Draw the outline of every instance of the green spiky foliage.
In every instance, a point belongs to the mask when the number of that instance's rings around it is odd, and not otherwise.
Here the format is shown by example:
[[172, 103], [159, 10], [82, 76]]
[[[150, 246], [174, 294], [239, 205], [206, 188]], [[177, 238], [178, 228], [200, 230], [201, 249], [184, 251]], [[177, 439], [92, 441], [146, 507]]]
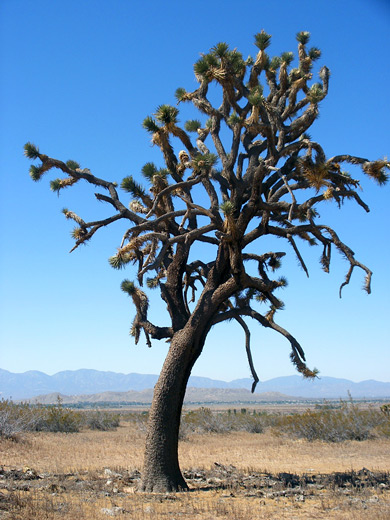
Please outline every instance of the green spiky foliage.
[[80, 168], [80, 164], [77, 162], [73, 160], [69, 160], [66, 162], [66, 166], [70, 169], [75, 170]]
[[121, 290], [131, 296], [135, 293], [136, 289], [135, 283], [127, 279], [126, 279], [124, 280], [123, 280], [120, 287], [121, 287]]
[[159, 284], [159, 279], [157, 276], [152, 278], [147, 278], [146, 283], [148, 288], [151, 289], [157, 288]]
[[254, 58], [252, 56], [248, 55], [248, 56], [244, 63], [245, 63], [246, 66], [251, 67], [254, 63]]
[[254, 39], [255, 37], [255, 45], [261, 50], [265, 50], [270, 45], [271, 41], [271, 35], [267, 34], [263, 29], [260, 33], [255, 34]]
[[215, 46], [211, 48], [211, 52], [216, 56], [219, 58], [224, 58], [228, 56], [229, 47], [227, 43], [223, 42], [220, 42], [215, 45]]
[[235, 208], [233, 203], [230, 201], [226, 201], [220, 205], [220, 208], [223, 213], [226, 217], [230, 217], [233, 216]]
[[153, 183], [153, 180], [155, 176], [157, 176], [165, 180], [168, 174], [168, 170], [166, 169], [158, 169], [156, 165], [152, 162], [148, 162], [150, 163], [147, 163], [142, 167], [141, 172], [144, 178], [148, 179], [149, 182]]
[[171, 105], [164, 104], [159, 106], [158, 105], [155, 115], [156, 119], [161, 123], [165, 125], [169, 125], [178, 123], [177, 118], [179, 111], [176, 107], [171, 106]]
[[220, 65], [217, 57], [211, 53], [202, 55], [200, 59], [194, 64], [194, 71], [196, 76], [202, 77], [206, 79], [211, 79], [210, 74], [212, 68], [216, 68]]
[[160, 129], [155, 120], [151, 116], [147, 116], [144, 120], [142, 124], [143, 128], [147, 130], [147, 131], [151, 133], [155, 133], [159, 131]]
[[142, 167], [141, 172], [144, 177], [150, 181], [154, 178], [152, 177], [157, 174], [158, 170], [156, 166], [153, 162], [148, 162]]
[[313, 47], [309, 49], [308, 54], [309, 58], [313, 61], [314, 61], [318, 60], [321, 56], [321, 50], [316, 47]]
[[198, 132], [196, 131], [202, 127], [201, 123], [199, 120], [195, 119], [196, 120], [190, 120], [186, 121], [185, 126], [185, 130], [188, 132]]
[[42, 168], [34, 165], [31, 165], [29, 169], [29, 173], [32, 180], [35, 181], [35, 182], [40, 180], [43, 172], [42, 173]]
[[132, 176], [128, 176], [122, 180], [120, 187], [125, 191], [132, 194], [135, 198], [141, 198], [145, 196], [145, 191], [143, 187], [138, 183], [134, 180]]
[[39, 153], [39, 149], [37, 146], [30, 142], [29, 142], [25, 144], [24, 149], [24, 153], [27, 158], [35, 160], [35, 159], [39, 158], [40, 152]]
[[207, 81], [224, 81], [229, 75], [236, 76], [244, 76], [246, 65], [241, 53], [235, 50], [230, 51], [222, 43], [219, 44], [207, 54], [203, 54], [199, 60], [194, 64], [194, 71], [197, 78], [201, 78]]
[[108, 261], [111, 267], [117, 270], [120, 270], [126, 267], [126, 265], [130, 263], [132, 261], [134, 261], [134, 255], [127, 253], [121, 253], [120, 251], [115, 255], [109, 257]]
[[181, 87], [178, 87], [175, 92], [175, 96], [178, 102], [180, 102], [184, 100], [187, 93], [185, 89]]
[[68, 187], [78, 182], [78, 179], [74, 177], [67, 177], [69, 178], [61, 179], [56, 179], [50, 182], [50, 187], [53, 192], [59, 193], [61, 189]]
[[282, 63], [284, 63], [288, 66], [291, 64], [294, 59], [294, 55], [293, 52], [283, 52], [280, 58]]
[[262, 85], [259, 85], [251, 89], [249, 96], [248, 94], [248, 101], [254, 106], [260, 106], [262, 103], [264, 99], [263, 94], [263, 89]]
[[317, 83], [316, 83], [311, 86], [311, 87], [308, 93], [307, 92], [307, 97], [311, 103], [318, 103], [324, 99], [325, 95], [321, 84]]
[[227, 61], [229, 69], [234, 75], [239, 76], [243, 74], [245, 72], [246, 64], [241, 53], [235, 50], [229, 52], [227, 56]]
[[229, 117], [227, 121], [227, 123], [231, 126], [233, 126], [241, 122], [241, 120], [237, 113], [234, 110], [233, 112]]
[[282, 62], [282, 61], [281, 57], [275, 56], [269, 61], [269, 63], [267, 69], [267, 70], [272, 71], [276, 71], [280, 66]]
[[210, 171], [212, 167], [216, 164], [218, 160], [218, 156], [214, 154], [210, 153], [206, 154], [199, 154], [192, 160], [192, 164], [194, 172]]
[[303, 45], [305, 45], [309, 42], [310, 38], [310, 32], [306, 31], [302, 31], [297, 33], [296, 38], [299, 43]]
[[58, 194], [62, 187], [63, 187], [61, 179], [56, 179], [51, 181], [50, 182], [50, 189]]

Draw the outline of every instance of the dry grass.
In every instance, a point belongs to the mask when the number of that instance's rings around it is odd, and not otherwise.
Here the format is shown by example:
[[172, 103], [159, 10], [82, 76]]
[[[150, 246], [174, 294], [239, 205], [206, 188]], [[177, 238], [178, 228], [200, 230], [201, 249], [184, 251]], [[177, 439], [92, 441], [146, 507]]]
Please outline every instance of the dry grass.
[[[228, 518], [232, 520], [313, 518], [354, 520], [371, 518], [381, 520], [390, 519], [390, 494], [389, 485], [376, 488], [366, 487], [358, 489], [328, 487], [296, 491], [286, 488], [275, 493], [275, 486], [269, 491], [246, 487], [241, 484], [218, 485], [211, 479], [198, 485], [192, 482], [192, 492], [168, 495], [137, 493], [131, 483], [108, 477], [105, 468], [121, 473], [141, 470], [144, 436], [133, 424], [125, 423], [115, 432], [86, 432], [72, 434], [50, 433], [26, 434], [22, 442], [0, 441], [0, 460], [5, 469], [29, 467], [44, 475], [43, 479], [31, 481], [14, 480], [13, 487], [0, 479], [0, 518], [16, 520], [44, 519], [91, 520], [114, 517], [135, 520], [168, 520], [178, 519], [205, 520]], [[214, 434], [192, 435], [180, 445], [180, 459], [183, 470], [198, 470], [211, 471], [216, 463], [235, 466], [237, 471], [248, 475], [254, 472], [312, 474], [359, 470], [364, 467], [374, 471], [388, 472], [390, 468], [390, 439], [351, 441], [335, 444], [289, 439], [269, 433], [255, 434], [238, 432], [229, 434]]]
[[86, 431], [79, 433], [28, 433], [24, 435], [24, 442], [20, 443], [5, 440], [0, 446], [1, 460], [3, 465], [16, 467], [29, 466], [40, 472], [46, 472], [65, 473], [75, 471], [92, 471], [107, 467], [119, 467], [140, 469], [142, 462], [144, 435], [133, 426], [125, 423], [115, 431], [104, 432]]
[[359, 441], [347, 441], [342, 443], [332, 444], [319, 441], [310, 442], [298, 439], [288, 439], [284, 437], [272, 435], [269, 431], [263, 434], [252, 434], [244, 432], [237, 432], [223, 435], [214, 434], [193, 436], [191, 442], [182, 444], [180, 452], [183, 467], [193, 467], [199, 465], [210, 467], [215, 461], [225, 464], [231, 464], [243, 470], [266, 470], [272, 473], [285, 472], [303, 473], [359, 470], [363, 467], [386, 471], [390, 469], [390, 439]]
[[[390, 471], [390, 439], [377, 439], [362, 441], [348, 441], [336, 444], [319, 441], [310, 442], [299, 439], [290, 439], [267, 432], [263, 434], [252, 434], [245, 432], [234, 432], [227, 434], [212, 434], [192, 435], [180, 445], [180, 461], [183, 469], [198, 468], [211, 468], [215, 462], [227, 465], [231, 464], [244, 471], [251, 469], [258, 471], [266, 470], [273, 473], [284, 472], [304, 473], [311, 472], [326, 472], [358, 470], [365, 467], [375, 470]], [[0, 444], [1, 461], [4, 466], [20, 467], [29, 466], [40, 472], [50, 472], [63, 473], [75, 471], [94, 471], [105, 467], [141, 470], [145, 435], [131, 424], [124, 423], [117, 431], [101, 432], [86, 431], [78, 434], [50, 433], [25, 434], [23, 443], [4, 441]]]

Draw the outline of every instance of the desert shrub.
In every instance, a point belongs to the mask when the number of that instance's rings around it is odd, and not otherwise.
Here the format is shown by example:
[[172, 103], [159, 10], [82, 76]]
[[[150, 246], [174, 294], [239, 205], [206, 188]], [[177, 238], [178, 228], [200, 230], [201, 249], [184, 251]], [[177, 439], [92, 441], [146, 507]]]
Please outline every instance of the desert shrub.
[[380, 409], [383, 415], [383, 419], [382, 423], [378, 425], [377, 429], [377, 433], [381, 436], [388, 437], [390, 437], [390, 403], [381, 406]]
[[351, 400], [334, 403], [324, 403], [304, 412], [287, 415], [281, 415], [276, 413], [256, 412], [251, 413], [247, 408], [229, 410], [225, 412], [215, 412], [207, 408], [183, 412], [180, 434], [182, 440], [192, 433], [225, 433], [235, 431], [246, 431], [252, 433], [261, 433], [267, 428], [272, 427], [274, 434], [284, 434], [298, 438], [304, 438], [310, 441], [321, 440], [328, 442], [339, 442], [347, 440], [357, 440], [361, 441], [376, 436], [390, 436], [390, 415], [386, 406], [382, 406], [380, 410], [372, 408], [362, 409]]
[[115, 429], [119, 426], [120, 422], [120, 415], [113, 413], [104, 411], [104, 412], [98, 410], [96, 411], [89, 411], [84, 413], [83, 422], [83, 426], [89, 429], [94, 430], [106, 431]]
[[227, 423], [222, 414], [213, 413], [209, 408], [203, 407], [197, 410], [192, 410], [182, 415], [181, 426], [181, 435], [188, 433], [223, 433], [230, 430], [230, 426]]
[[339, 408], [328, 407], [318, 408], [314, 410], [308, 410], [304, 413], [285, 416], [280, 416], [276, 427], [277, 431], [300, 438], [304, 438], [310, 441], [317, 440], [321, 440], [329, 442], [339, 442], [347, 440], [356, 440], [361, 441], [373, 437], [384, 422], [382, 415], [379, 411], [374, 409], [362, 410], [350, 400], [349, 402], [341, 401]]
[[41, 416], [39, 421], [35, 427], [35, 431], [59, 432], [70, 433], [74, 433], [79, 431], [83, 421], [81, 413], [63, 406], [62, 399], [58, 397], [57, 403], [46, 407], [38, 406], [41, 411]]
[[390, 403], [386, 403], [388, 404], [383, 404], [380, 408], [381, 412], [385, 415], [386, 418], [390, 420]]
[[81, 412], [64, 406], [59, 397], [56, 405], [44, 406], [39, 404], [17, 403], [7, 400], [0, 401], [0, 438], [11, 438], [16, 439], [18, 434], [29, 431], [36, 431], [74, 433], [80, 431], [81, 428], [86, 428], [94, 430], [106, 431], [117, 428], [120, 422], [120, 415], [110, 412], [95, 411]]
[[19, 434], [28, 431], [35, 430], [37, 425], [41, 419], [41, 411], [32, 407], [27, 403], [16, 404], [9, 400], [2, 399], [0, 402], [0, 438], [5, 438], [17, 440]]
[[232, 414], [230, 410], [226, 412], [213, 412], [208, 408], [202, 408], [197, 410], [193, 410], [183, 414], [182, 418], [180, 435], [183, 439], [190, 433], [225, 433], [235, 431], [247, 431], [253, 433], [260, 433], [264, 430], [263, 416], [259, 415], [250, 415], [245, 408], [241, 409], [240, 413], [234, 413]]

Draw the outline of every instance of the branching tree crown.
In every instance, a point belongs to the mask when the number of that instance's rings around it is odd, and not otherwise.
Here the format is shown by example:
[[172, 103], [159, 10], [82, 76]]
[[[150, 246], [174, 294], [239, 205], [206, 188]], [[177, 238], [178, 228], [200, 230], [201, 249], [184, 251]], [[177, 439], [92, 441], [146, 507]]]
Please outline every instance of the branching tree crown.
[[[75, 240], [74, 249], [91, 239], [98, 230], [120, 219], [129, 221], [129, 228], [121, 239], [117, 252], [108, 260], [116, 270], [135, 263], [137, 271], [136, 281], [124, 280], [121, 287], [132, 299], [137, 312], [130, 331], [137, 343], [142, 332], [149, 347], [152, 339], [168, 339], [174, 352], [175, 337], [190, 352], [184, 372], [184, 389], [193, 364], [201, 352], [207, 334], [212, 326], [230, 320], [236, 320], [245, 331], [247, 356], [254, 381], [253, 391], [258, 380], [252, 360], [249, 329], [244, 317], [248, 317], [286, 337], [290, 344], [292, 362], [304, 376], [314, 377], [318, 371], [307, 368], [302, 347], [291, 334], [275, 322], [275, 313], [284, 306], [276, 291], [287, 284], [285, 278], [272, 276], [280, 266], [284, 251], [263, 251], [261, 239], [269, 235], [285, 239], [285, 244], [293, 249], [304, 271], [308, 272], [299, 245], [300, 241], [322, 247], [321, 266], [328, 273], [332, 247], [336, 248], [349, 262], [349, 269], [339, 291], [349, 283], [354, 269], [359, 267], [365, 274], [365, 291], [370, 292], [371, 270], [356, 259], [353, 252], [330, 226], [319, 222], [317, 209], [322, 203], [332, 201], [340, 207], [346, 199], [352, 199], [365, 210], [369, 209], [358, 193], [360, 182], [342, 169], [345, 164], [361, 165], [363, 172], [382, 185], [387, 181], [388, 160], [375, 160], [343, 154], [327, 157], [321, 145], [307, 133], [319, 114], [319, 104], [327, 96], [330, 73], [326, 65], [319, 69], [318, 80], [314, 82], [312, 68], [322, 54], [316, 47], [308, 48], [309, 32], [297, 33], [298, 59], [289, 51], [272, 58], [268, 53], [271, 36], [263, 31], [255, 35], [256, 57], [245, 60], [241, 53], [222, 42], [216, 45], [195, 63], [194, 70], [199, 86], [193, 93], [179, 87], [176, 92], [177, 106], [162, 104], [142, 122], [154, 145], [161, 149], [165, 165], [161, 168], [149, 161], [142, 169], [143, 184], [131, 176], [124, 178], [119, 188], [127, 194], [120, 200], [117, 184], [97, 177], [74, 161], [63, 162], [43, 154], [31, 142], [24, 145], [27, 158], [40, 160], [39, 165], [31, 165], [30, 174], [34, 181], [53, 168], [62, 171], [65, 177], [51, 181], [51, 189], [56, 193], [83, 180], [101, 189], [94, 196], [111, 206], [114, 212], [110, 218], [88, 222], [68, 209], [63, 210], [65, 217], [77, 223], [72, 233]], [[148, 297], [143, 287], [146, 282], [147, 289], [159, 289], [170, 316], [170, 322], [164, 327], [153, 324], [148, 317]], [[213, 261], [189, 260], [191, 248], [197, 243], [215, 247]], [[200, 117], [180, 125], [178, 104], [192, 103]], [[220, 88], [222, 99], [220, 106], [213, 106], [211, 93], [214, 88]], [[193, 335], [192, 342], [183, 342], [183, 330]], [[149, 482], [145, 487], [151, 489], [157, 487]]]

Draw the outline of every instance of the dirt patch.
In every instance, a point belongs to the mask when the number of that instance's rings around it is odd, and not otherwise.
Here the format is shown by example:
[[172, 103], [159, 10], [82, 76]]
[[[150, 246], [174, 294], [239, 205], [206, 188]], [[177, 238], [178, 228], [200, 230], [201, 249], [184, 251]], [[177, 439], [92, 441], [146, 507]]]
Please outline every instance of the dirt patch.
[[152, 518], [158, 519], [174, 513], [179, 517], [204, 519], [229, 517], [235, 512], [237, 518], [254, 519], [252, 507], [262, 508], [262, 518], [285, 518], [289, 509], [294, 518], [309, 518], [315, 509], [317, 517], [332, 518], [349, 518], [346, 512], [352, 510], [355, 518], [364, 518], [364, 510], [375, 508], [380, 512], [374, 518], [381, 518], [380, 511], [385, 515], [390, 514], [390, 473], [373, 471], [363, 468], [359, 471], [308, 474], [253, 472], [244, 472], [231, 465], [224, 465], [216, 462], [211, 469], [193, 469], [183, 472], [190, 487], [190, 493], [172, 494], [146, 494], [136, 492], [141, 477], [139, 471], [104, 468], [100, 471], [90, 471], [58, 474], [50, 473], [39, 473], [32, 468], [0, 468], [0, 519], [5, 520], [75, 518], [81, 519], [104, 518], [112, 516], [136, 519]]

